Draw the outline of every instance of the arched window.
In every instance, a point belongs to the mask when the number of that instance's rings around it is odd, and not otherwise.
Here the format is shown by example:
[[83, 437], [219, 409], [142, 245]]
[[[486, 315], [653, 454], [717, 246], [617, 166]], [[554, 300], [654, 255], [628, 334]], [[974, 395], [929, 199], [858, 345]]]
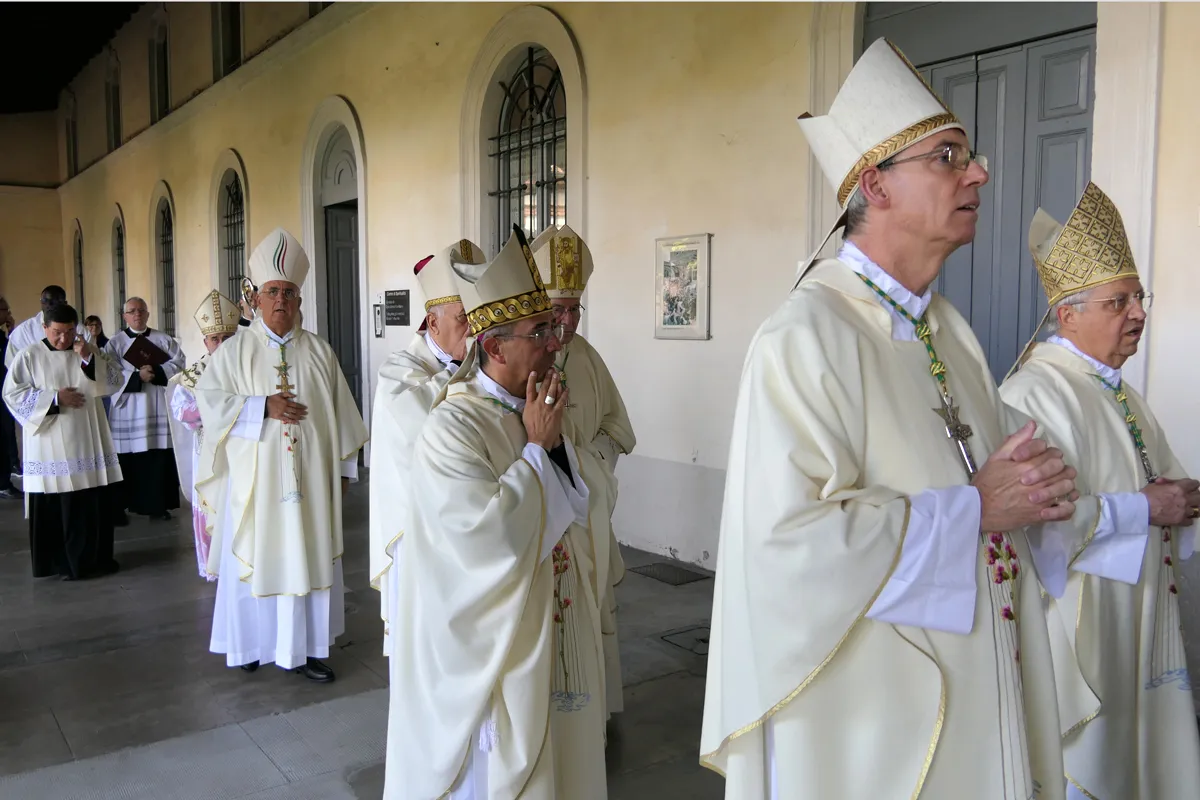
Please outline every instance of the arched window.
[[215, 82], [230, 74], [242, 64], [242, 4], [235, 2], [219, 2], [211, 4], [212, 14], [213, 78]]
[[122, 140], [121, 117], [120, 82], [120, 66], [115, 54], [111, 54], [105, 85], [105, 102], [108, 151], [111, 152], [121, 146]]
[[114, 278], [114, 294], [116, 301], [116, 307], [117, 319], [119, 327], [124, 327], [123, 320], [124, 307], [126, 300], [125, 237], [125, 232], [122, 220], [118, 217], [114, 220], [112, 230], [112, 243]]
[[229, 169], [225, 174], [219, 196], [218, 216], [220, 227], [220, 267], [222, 275], [226, 281], [226, 293], [228, 297], [236, 299], [241, 297], [241, 280], [246, 273], [245, 232], [245, 211], [243, 190], [241, 181], [236, 171]]
[[489, 154], [496, 172], [496, 190], [488, 195], [494, 199], [500, 246], [504, 242], [513, 224], [519, 224], [530, 239], [550, 225], [566, 223], [567, 177], [567, 153], [566, 96], [559, 67], [546, 49], [538, 46], [528, 46], [513, 72], [498, 81], [504, 93], [495, 134], [489, 138]]
[[156, 217], [156, 252], [158, 264], [159, 286], [159, 318], [161, 329], [170, 336], [176, 337], [175, 275], [174, 266], [173, 222], [170, 203], [164, 196], [159, 202]]
[[157, 122], [166, 116], [171, 111], [169, 69], [169, 32], [164, 12], [163, 18], [156, 19], [152, 37], [149, 42], [149, 64], [151, 123]]
[[73, 261], [75, 280], [77, 313], [82, 316], [84, 312], [85, 291], [84, 284], [83, 247], [82, 235], [77, 226], [73, 241]]

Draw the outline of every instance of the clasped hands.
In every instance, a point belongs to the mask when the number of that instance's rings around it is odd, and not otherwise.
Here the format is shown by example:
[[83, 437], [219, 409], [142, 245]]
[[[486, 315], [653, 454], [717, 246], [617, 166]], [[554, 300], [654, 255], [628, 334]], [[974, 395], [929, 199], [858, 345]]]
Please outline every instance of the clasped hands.
[[1061, 451], [1034, 437], [1037, 427], [1032, 420], [1004, 441], [972, 479], [972, 484], [979, 492], [981, 500], [981, 528], [988, 532], [1005, 532], [1033, 524], [1069, 519], [1074, 513], [1074, 502], [1080, 497], [1075, 488], [1076, 469], [1065, 464]]

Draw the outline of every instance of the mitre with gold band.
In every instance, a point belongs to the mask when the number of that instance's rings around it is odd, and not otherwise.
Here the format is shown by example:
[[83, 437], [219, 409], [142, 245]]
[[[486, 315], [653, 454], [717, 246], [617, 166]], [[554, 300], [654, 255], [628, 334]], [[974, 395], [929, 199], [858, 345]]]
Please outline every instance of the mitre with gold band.
[[856, 191], [863, 171], [944, 130], [955, 128], [967, 133], [965, 127], [937, 96], [902, 53], [886, 39], [878, 39], [866, 50], [850, 72], [825, 116], [803, 115], [797, 120], [823, 172], [836, 193], [840, 214], [833, 227], [801, 268], [799, 278], [803, 276], [831, 236], [845, 224], [847, 205]]
[[1094, 183], [1089, 182], [1064, 226], [1040, 207], [1036, 211], [1029, 230], [1029, 246], [1048, 304], [1046, 313], [1009, 374], [1019, 369], [1053, 311], [1055, 304], [1072, 295], [1119, 280], [1139, 277], [1120, 213], [1110, 198]]
[[514, 225], [513, 235], [493, 260], [484, 264], [453, 264], [455, 280], [467, 314], [470, 334], [475, 337], [491, 328], [512, 323], [551, 310], [551, 305], [527, 240], [522, 230]]
[[207, 336], [215, 334], [232, 334], [237, 332], [241, 315], [238, 305], [214, 289], [206, 297], [194, 314], [194, 318], [200, 329], [202, 336]]
[[593, 260], [586, 243], [567, 225], [557, 227], [551, 226], [536, 238], [531, 248], [548, 296], [552, 299], [576, 299], [582, 296], [593, 271]]
[[[438, 254], [425, 257], [414, 266], [414, 273], [425, 298], [424, 307], [427, 315], [435, 306], [461, 301], [454, 270], [454, 264], [481, 265], [487, 263], [482, 249], [469, 240], [461, 239]], [[428, 327], [424, 318], [419, 327], [419, 333]]]

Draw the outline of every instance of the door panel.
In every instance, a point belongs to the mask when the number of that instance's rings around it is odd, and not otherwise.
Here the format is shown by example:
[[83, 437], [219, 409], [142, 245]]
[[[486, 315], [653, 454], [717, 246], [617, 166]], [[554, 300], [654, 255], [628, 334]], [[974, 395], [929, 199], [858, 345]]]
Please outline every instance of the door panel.
[[360, 302], [358, 296], [357, 207], [350, 204], [325, 208], [326, 234], [326, 264], [329, 342], [336, 355], [360, 413], [362, 409], [362, 361], [358, 331]]

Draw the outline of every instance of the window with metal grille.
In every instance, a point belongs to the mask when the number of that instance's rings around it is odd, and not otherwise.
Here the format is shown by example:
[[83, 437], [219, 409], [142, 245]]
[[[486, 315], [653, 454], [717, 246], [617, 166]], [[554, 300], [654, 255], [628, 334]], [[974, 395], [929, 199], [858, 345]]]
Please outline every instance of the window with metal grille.
[[530, 239], [550, 225], [566, 223], [566, 98], [560, 70], [549, 52], [544, 48], [531, 46], [511, 76], [499, 82], [504, 94], [497, 126], [497, 135], [489, 138], [490, 152], [496, 171], [496, 191], [488, 193], [494, 199], [499, 241], [493, 243], [495, 251], [506, 241], [513, 224], [519, 224]]
[[227, 296], [234, 299], [241, 298], [241, 280], [245, 274], [245, 218], [244, 199], [241, 182], [237, 174], [231, 170], [227, 175], [222, 194], [221, 222], [222, 270], [227, 282]]
[[81, 234], [77, 231], [74, 237], [73, 250], [73, 260], [76, 285], [76, 289], [77, 311], [81, 318], [84, 314], [84, 302], [85, 298], [83, 256], [83, 247]]
[[151, 112], [151, 123], [158, 122], [170, 112], [169, 63], [168, 28], [164, 25], [159, 25], [155, 30], [154, 36], [149, 43], [149, 61]]
[[113, 225], [113, 258], [115, 282], [115, 294], [117, 302], [117, 318], [121, 326], [124, 327], [123, 315], [126, 298], [125, 245], [125, 234], [122, 222], [118, 218]]
[[170, 336], [176, 336], [175, 278], [173, 256], [173, 220], [169, 203], [164, 199], [159, 202], [158, 222], [158, 253], [160, 288], [159, 304], [161, 329]]

